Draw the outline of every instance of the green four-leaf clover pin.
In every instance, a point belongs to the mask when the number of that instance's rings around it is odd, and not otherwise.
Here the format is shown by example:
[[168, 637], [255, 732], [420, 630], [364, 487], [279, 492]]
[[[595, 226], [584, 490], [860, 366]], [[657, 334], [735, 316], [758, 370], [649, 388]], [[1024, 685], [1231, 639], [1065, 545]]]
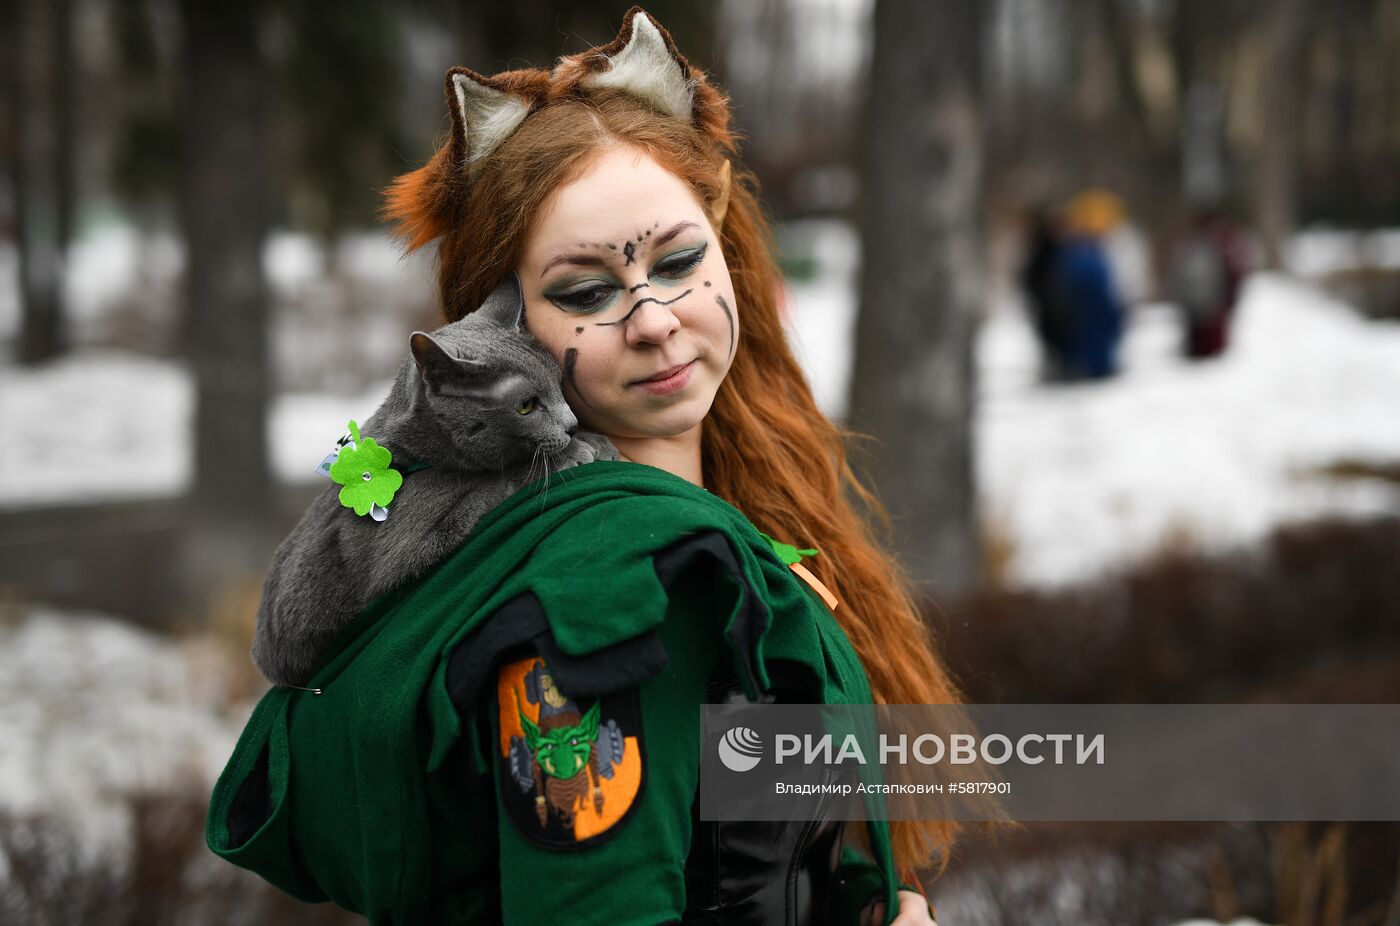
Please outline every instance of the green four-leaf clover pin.
[[387, 508], [403, 481], [402, 475], [390, 467], [392, 457], [389, 450], [377, 444], [373, 438], [362, 438], [356, 421], [350, 420], [349, 425], [353, 438], [353, 443], [345, 445], [330, 468], [330, 479], [343, 486], [338, 495], [341, 504], [352, 509], [361, 516], [371, 513], [373, 507]]

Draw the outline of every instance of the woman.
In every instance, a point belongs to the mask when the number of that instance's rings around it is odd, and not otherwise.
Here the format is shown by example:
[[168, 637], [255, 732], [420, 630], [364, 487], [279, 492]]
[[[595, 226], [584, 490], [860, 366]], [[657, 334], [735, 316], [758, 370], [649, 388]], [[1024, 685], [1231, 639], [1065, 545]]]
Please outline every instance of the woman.
[[[522, 567], [562, 576], [499, 607], [451, 646], [446, 665], [426, 669], [447, 709], [430, 723], [431, 771], [463, 769], [452, 781], [491, 779], [467, 811], [434, 784], [406, 803], [397, 782], [373, 802], [364, 795], [396, 771], [361, 768], [364, 752], [338, 753], [346, 739], [365, 736], [359, 720], [307, 733], [321, 699], [277, 689], [255, 716], [211, 803], [209, 842], [214, 850], [307, 900], [347, 897], [372, 919], [373, 898], [423, 894], [440, 881], [462, 885], [451, 899], [426, 899], [416, 921], [525, 921], [587, 910], [601, 922], [789, 922], [932, 923], [916, 874], [936, 856], [941, 872], [957, 824], [927, 820], [860, 826], [702, 823], [694, 814], [696, 705], [707, 700], [815, 700], [793, 661], [736, 655], [734, 678], [716, 671], [736, 633], [717, 640], [715, 614], [742, 610], [724, 590], [739, 583], [773, 606], [769, 656], [825, 620], [830, 625], [814, 664], [852, 667], [838, 696], [881, 703], [958, 703], [894, 561], [877, 547], [845, 491], [884, 515], [845, 462], [844, 433], [823, 416], [786, 344], [776, 302], [779, 276], [750, 176], [739, 167], [726, 98], [677, 52], [668, 34], [634, 7], [613, 43], [562, 59], [552, 71], [520, 70], [487, 77], [456, 67], [447, 76], [453, 131], [427, 165], [396, 180], [386, 210], [413, 249], [437, 242], [442, 305], [449, 322], [475, 309], [513, 271], [520, 281], [524, 324], [561, 362], [566, 398], [583, 426], [609, 436], [624, 460], [580, 466], [554, 477], [545, 504], [513, 498], [482, 520], [468, 546], [519, 543], [527, 530], [546, 538]], [[364, 812], [318, 842], [322, 857], [350, 844], [355, 883], [333, 884], [339, 869], [324, 864], [314, 878], [288, 847], [335, 812], [329, 787], [346, 764], [357, 764], [355, 799], [405, 833], [424, 805], [457, 856], [451, 873], [418, 835], [378, 865], [361, 862], [382, 847], [365, 835]], [[679, 540], [655, 552], [655, 569], [670, 595], [664, 622], [653, 606], [633, 607], [632, 559], [613, 549], [668, 531]], [[771, 556], [755, 558], [734, 538], [755, 525], [771, 537], [819, 547], [808, 588]], [[589, 521], [589, 508], [539, 527], [604, 482], [612, 498], [637, 485], [643, 504], [612, 506], [632, 517]], [[336, 682], [354, 706], [407, 673], [387, 659], [380, 674]], [[404, 892], [408, 851], [435, 855], [433, 877]], [[426, 589], [427, 609], [459, 591], [449, 562]], [[299, 768], [302, 805], [325, 804], [291, 821], [281, 805]], [[865, 835], [870, 856], [896, 861], [902, 890], [856, 849]], [[498, 818], [498, 840], [469, 840], [487, 813]], [[359, 638], [319, 676], [329, 679], [351, 664]], [[653, 634], [616, 630], [629, 607]], [[433, 626], [464, 610], [456, 601], [418, 623]], [[692, 516], [709, 531], [683, 529], [670, 522]], [[378, 641], [413, 623], [400, 615]], [[413, 652], [422, 645], [395, 642], [387, 652]], [[745, 521], [737, 533], [725, 527], [728, 514]], [[499, 889], [480, 873], [495, 866]], [[377, 613], [359, 619], [378, 632]]]
[[[413, 249], [438, 240], [441, 299], [449, 321], [480, 304], [505, 272], [519, 271], [528, 326], [566, 370], [565, 395], [582, 424], [609, 436], [626, 459], [669, 470], [732, 503], [770, 536], [810, 540], [822, 553], [808, 564], [841, 603], [835, 612], [865, 666], [877, 703], [951, 703], [959, 700], [892, 559], [879, 550], [842, 490], [879, 511], [879, 502], [860, 485], [847, 465], [842, 432], [821, 414], [785, 340], [776, 302], [780, 280], [751, 178], [736, 165], [737, 145], [725, 96], [678, 53], [669, 35], [638, 8], [630, 10], [612, 44], [561, 59], [553, 71], [521, 70], [485, 77], [460, 68], [448, 75], [454, 122], [452, 136], [426, 167], [400, 178], [390, 191], [388, 211]], [[907, 879], [939, 848], [944, 865], [953, 826], [940, 823], [894, 822], [894, 849]], [[922, 897], [903, 891], [899, 923], [924, 922]]]

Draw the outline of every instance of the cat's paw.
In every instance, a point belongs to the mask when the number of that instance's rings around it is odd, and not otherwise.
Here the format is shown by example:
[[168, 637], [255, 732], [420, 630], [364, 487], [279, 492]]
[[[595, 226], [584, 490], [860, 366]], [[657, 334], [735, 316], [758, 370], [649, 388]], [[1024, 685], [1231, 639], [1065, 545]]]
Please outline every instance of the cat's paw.
[[616, 461], [620, 459], [620, 455], [616, 448], [608, 438], [595, 432], [579, 431], [565, 448], [553, 460], [555, 472], [597, 461]]
[[555, 455], [551, 455], [552, 470], [556, 472], [595, 461], [595, 450], [590, 446], [575, 439]]
[[576, 447], [580, 448], [580, 455], [587, 458], [579, 461], [578, 465], [589, 462], [602, 461], [616, 461], [620, 459], [620, 455], [617, 449], [608, 438], [595, 432], [581, 430], [577, 432], [569, 449]]

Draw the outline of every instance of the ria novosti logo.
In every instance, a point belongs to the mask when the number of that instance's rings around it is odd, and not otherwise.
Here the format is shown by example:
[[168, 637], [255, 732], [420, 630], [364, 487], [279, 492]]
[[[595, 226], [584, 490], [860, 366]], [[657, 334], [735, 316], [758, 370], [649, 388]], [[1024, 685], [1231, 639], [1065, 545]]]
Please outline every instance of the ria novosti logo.
[[762, 742], [758, 733], [748, 727], [739, 726], [730, 729], [718, 742], [718, 754], [723, 764], [732, 771], [740, 772], [749, 770], [756, 766], [762, 757]]

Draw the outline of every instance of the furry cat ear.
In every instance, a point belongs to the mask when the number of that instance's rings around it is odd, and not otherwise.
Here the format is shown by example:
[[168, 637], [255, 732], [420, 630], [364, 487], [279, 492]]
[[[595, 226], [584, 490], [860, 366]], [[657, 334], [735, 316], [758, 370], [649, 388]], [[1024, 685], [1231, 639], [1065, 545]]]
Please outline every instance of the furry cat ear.
[[433, 375], [455, 361], [437, 341], [424, 331], [414, 331], [410, 337], [410, 348], [420, 375], [426, 380], [431, 379]]
[[530, 111], [530, 101], [522, 95], [501, 90], [490, 85], [489, 79], [465, 67], [454, 67], [449, 70], [447, 78], [451, 95], [455, 138], [462, 144], [463, 162], [469, 167], [487, 156], [516, 129]]
[[695, 81], [686, 62], [678, 54], [670, 37], [639, 7], [633, 7], [626, 16], [618, 38], [602, 51], [609, 66], [604, 70], [594, 70], [582, 78], [581, 83], [586, 88], [613, 88], [623, 90], [650, 103], [669, 115], [689, 122], [692, 118], [695, 101]]
[[479, 315], [500, 327], [511, 331], [522, 332], [526, 331], [524, 316], [525, 308], [522, 289], [517, 272], [511, 272], [505, 278], [493, 291], [476, 311]]
[[435, 338], [423, 331], [414, 331], [410, 337], [410, 348], [420, 375], [424, 381], [431, 383], [440, 383], [450, 377], [458, 380], [471, 379], [473, 374], [478, 374], [488, 369], [486, 364], [454, 356]]

